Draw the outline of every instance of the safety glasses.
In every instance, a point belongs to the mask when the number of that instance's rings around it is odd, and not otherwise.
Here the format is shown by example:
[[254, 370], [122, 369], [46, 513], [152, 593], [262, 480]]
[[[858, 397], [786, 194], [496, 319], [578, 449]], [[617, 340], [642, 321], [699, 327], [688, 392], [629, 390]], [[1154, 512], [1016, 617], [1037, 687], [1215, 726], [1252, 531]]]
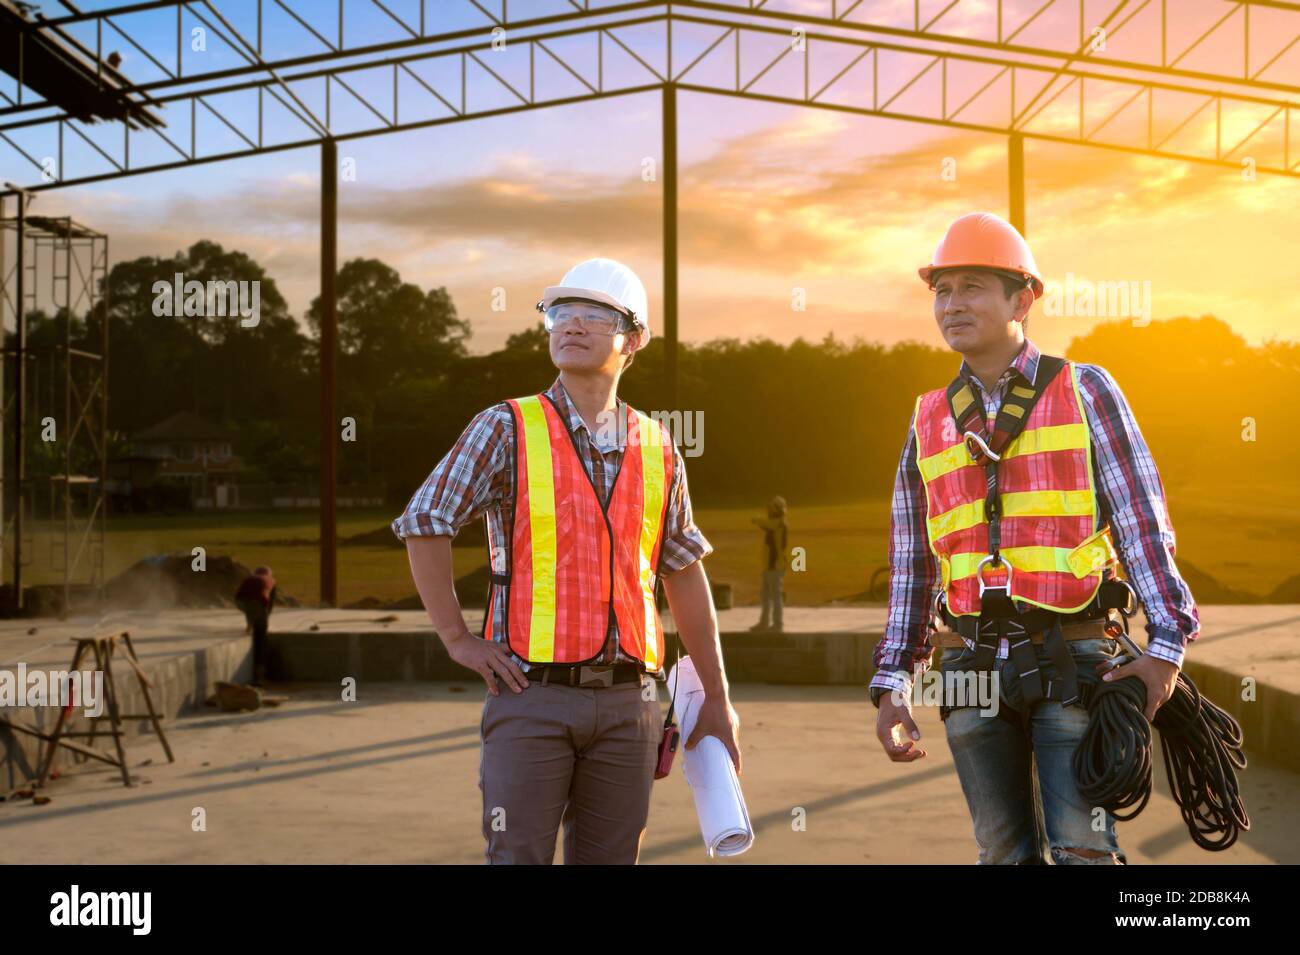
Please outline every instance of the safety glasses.
[[612, 335], [629, 329], [626, 316], [611, 308], [593, 303], [581, 302], [571, 302], [553, 305], [545, 311], [544, 326], [548, 332], [564, 331], [576, 322], [585, 330], [595, 334]]

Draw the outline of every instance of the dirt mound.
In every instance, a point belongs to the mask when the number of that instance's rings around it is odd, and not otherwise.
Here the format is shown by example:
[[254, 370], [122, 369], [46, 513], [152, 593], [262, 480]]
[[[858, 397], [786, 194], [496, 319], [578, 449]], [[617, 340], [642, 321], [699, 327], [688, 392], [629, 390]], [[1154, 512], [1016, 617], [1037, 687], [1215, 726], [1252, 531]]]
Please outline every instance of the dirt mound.
[[[487, 564], [455, 580], [455, 588], [457, 596], [462, 607], [474, 609], [485, 609], [489, 583], [489, 573]], [[417, 593], [404, 598], [387, 602], [368, 596], [348, 605], [344, 609], [356, 609], [360, 610], [381, 609], [390, 611], [405, 610], [424, 610], [424, 605]]]
[[1180, 574], [1188, 585], [1196, 602], [1200, 604], [1255, 604], [1263, 602], [1262, 598], [1256, 594], [1235, 589], [1223, 584], [1217, 579], [1183, 559], [1178, 559], [1176, 563]]
[[348, 537], [340, 539], [340, 546], [380, 546], [401, 548], [405, 547], [404, 541], [396, 536], [390, 527], [386, 525], [377, 529]]
[[1271, 593], [1268, 602], [1278, 604], [1289, 604], [1300, 603], [1300, 575], [1296, 575], [1286, 579]]
[[[149, 555], [105, 583], [107, 605], [122, 609], [158, 610], [170, 608], [213, 608], [234, 606], [233, 596], [242, 581], [251, 573], [251, 569], [227, 556], [215, 555], [207, 557], [205, 571], [192, 570], [192, 555]], [[277, 605], [298, 606], [300, 602], [286, 594], [281, 587], [276, 594]]]

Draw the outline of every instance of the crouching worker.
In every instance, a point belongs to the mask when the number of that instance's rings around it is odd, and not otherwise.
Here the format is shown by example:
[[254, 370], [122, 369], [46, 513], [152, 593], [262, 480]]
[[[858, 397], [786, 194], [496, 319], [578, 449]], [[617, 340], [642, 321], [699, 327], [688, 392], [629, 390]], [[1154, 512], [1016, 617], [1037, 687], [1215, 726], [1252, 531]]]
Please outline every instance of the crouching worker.
[[[927, 631], [944, 648], [941, 718], [973, 822], [980, 863], [1037, 863], [1076, 864], [1123, 864], [1111, 815], [1080, 796], [1072, 756], [1088, 725], [1087, 703], [1098, 680], [1138, 676], [1146, 686], [1148, 720], [1172, 695], [1187, 643], [1198, 634], [1198, 610], [1174, 563], [1174, 536], [1155, 464], [1120, 387], [1103, 368], [1044, 355], [1024, 336], [1028, 313], [1044, 286], [1024, 239], [1009, 223], [979, 212], [957, 219], [920, 275], [934, 292], [934, 318], [946, 343], [964, 359], [952, 384], [918, 397], [894, 485], [890, 552], [891, 578], [886, 632], [876, 651], [871, 696], [878, 708], [877, 735], [891, 760], [909, 762], [926, 756], [909, 705], [914, 673], [928, 664]], [[1145, 606], [1149, 639], [1146, 654], [1114, 670], [1119, 608], [1136, 609], [1136, 596]]]
[[261, 686], [265, 683], [267, 675], [269, 642], [268, 634], [269, 620], [276, 598], [276, 581], [269, 566], [259, 566], [239, 585], [234, 598], [237, 606], [244, 612], [246, 623], [246, 632], [253, 635], [253, 685]]
[[[713, 550], [693, 521], [684, 464], [666, 428], [616, 398], [617, 381], [650, 337], [645, 288], [630, 268], [600, 257], [576, 266], [538, 302], [559, 376], [544, 393], [509, 399], [478, 414], [393, 523], [394, 533], [405, 539], [414, 582], [451, 659], [483, 676], [487, 686], [481, 726], [482, 823], [488, 863], [552, 863], [562, 821], [566, 864], [636, 863], [646, 824], [658, 748], [663, 732], [656, 680], [665, 672], [665, 642], [654, 593], [661, 578], [676, 626], [707, 692], [689, 748], [709, 734], [723, 741], [739, 769], [738, 724], [723, 671], [714, 606], [701, 559]], [[491, 583], [482, 639], [469, 631], [454, 591], [451, 540], [461, 526], [486, 513]]]

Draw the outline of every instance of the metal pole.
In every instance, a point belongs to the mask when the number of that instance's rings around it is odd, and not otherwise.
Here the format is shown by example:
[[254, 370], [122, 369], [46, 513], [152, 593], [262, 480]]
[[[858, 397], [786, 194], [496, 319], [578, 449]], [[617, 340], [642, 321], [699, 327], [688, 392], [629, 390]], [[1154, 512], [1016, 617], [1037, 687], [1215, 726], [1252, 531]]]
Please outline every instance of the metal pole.
[[102, 249], [102, 284], [100, 289], [101, 321], [101, 409], [99, 435], [100, 463], [99, 503], [100, 511], [99, 534], [97, 610], [103, 613], [106, 594], [105, 560], [106, 556], [106, 521], [108, 505], [107, 485], [108, 477], [108, 445], [107, 440], [109, 369], [109, 320], [111, 305], [111, 295], [108, 276], [108, 238], [104, 235]]
[[1009, 221], [1022, 235], [1026, 236], [1025, 211], [1024, 150], [1024, 138], [1022, 134], [1014, 133], [1009, 136], [1008, 151], [1009, 191]]
[[663, 180], [663, 223], [664, 335], [665, 349], [664, 368], [667, 409], [672, 410], [678, 408], [678, 282], [677, 259], [677, 130], [676, 85], [668, 81], [663, 87], [662, 110]]
[[[63, 498], [64, 508], [64, 565], [63, 598], [59, 615], [60, 620], [66, 619], [71, 599], [72, 558], [71, 550], [72, 534], [72, 488], [71, 481], [73, 460], [72, 447], [72, 379], [74, 375], [71, 330], [71, 283], [72, 253], [71, 220], [67, 218], [63, 225], [65, 233], [61, 239], [57, 238], [52, 254], [52, 261], [62, 252], [65, 266], [65, 277], [63, 310], [64, 350], [64, 413], [63, 426], [65, 430], [63, 442], [64, 460]], [[57, 266], [52, 262], [51, 269], [57, 274]], [[52, 294], [52, 300], [57, 304], [57, 295]]]
[[[5, 573], [4, 562], [5, 497], [8, 491], [4, 457], [4, 429], [5, 425], [2, 412], [0, 412], [0, 583], [3, 583]], [[7, 196], [0, 194], [0, 336], [5, 335], [4, 322], [4, 288], [7, 274], [7, 228], [2, 224], [6, 221], [7, 205]], [[4, 386], [4, 377], [6, 373], [7, 355], [0, 351], [0, 408], [3, 404]]]
[[22, 570], [23, 498], [25, 419], [26, 338], [25, 317], [25, 222], [26, 192], [17, 192], [16, 298], [15, 302], [16, 312], [14, 471], [14, 571], [13, 580], [15, 607], [20, 614], [23, 607]]
[[337, 606], [337, 579], [336, 474], [337, 455], [336, 386], [337, 308], [335, 282], [337, 271], [337, 146], [334, 139], [322, 140], [321, 159], [322, 187], [321, 200], [320, 385], [320, 601], [322, 606]]

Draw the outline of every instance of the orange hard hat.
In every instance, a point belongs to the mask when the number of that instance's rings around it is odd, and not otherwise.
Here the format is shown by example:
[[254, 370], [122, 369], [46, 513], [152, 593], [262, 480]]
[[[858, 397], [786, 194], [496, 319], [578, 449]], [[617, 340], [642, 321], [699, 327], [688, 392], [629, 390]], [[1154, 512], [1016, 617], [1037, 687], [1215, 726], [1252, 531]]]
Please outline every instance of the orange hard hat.
[[953, 223], [935, 251], [931, 265], [918, 269], [920, 278], [933, 288], [932, 275], [941, 270], [959, 268], [985, 268], [1018, 274], [1029, 280], [1035, 300], [1043, 295], [1044, 287], [1035, 261], [1025, 240], [1014, 226], [995, 214], [984, 212], [963, 215]]

